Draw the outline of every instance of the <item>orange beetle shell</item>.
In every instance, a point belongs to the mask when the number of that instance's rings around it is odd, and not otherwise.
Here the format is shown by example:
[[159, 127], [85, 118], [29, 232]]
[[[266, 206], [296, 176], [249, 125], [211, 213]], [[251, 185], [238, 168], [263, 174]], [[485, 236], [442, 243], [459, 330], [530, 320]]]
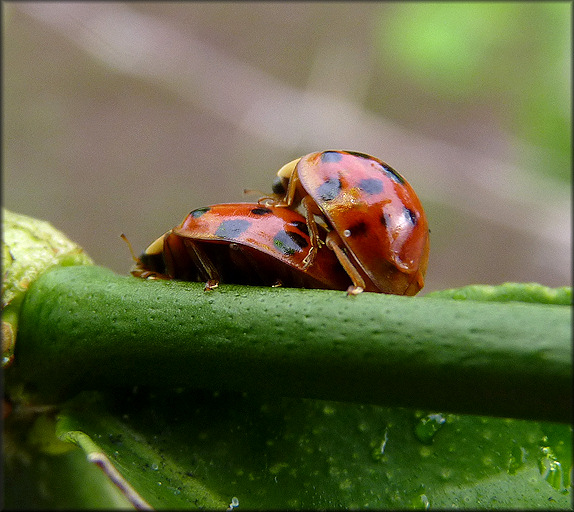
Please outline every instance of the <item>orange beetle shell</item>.
[[149, 246], [141, 256], [132, 274], [141, 277], [145, 277], [269, 286], [280, 284], [289, 287], [319, 288], [345, 290], [350, 285], [350, 281], [332, 252], [325, 248], [318, 252], [315, 263], [304, 270], [303, 261], [311, 246], [305, 220], [298, 212], [284, 208], [248, 203], [234, 203], [214, 205], [193, 210], [180, 225], [164, 234]]
[[298, 160], [289, 177], [289, 182], [284, 181], [285, 196], [279, 203], [295, 208], [308, 194], [318, 208], [317, 213], [321, 213], [327, 224], [338, 233], [346, 249], [346, 254], [365, 280], [365, 290], [402, 295], [415, 295], [424, 285], [429, 253], [429, 232], [427, 219], [420, 201], [411, 186], [399, 173], [377, 158], [361, 153], [346, 151], [324, 151], [309, 154]]

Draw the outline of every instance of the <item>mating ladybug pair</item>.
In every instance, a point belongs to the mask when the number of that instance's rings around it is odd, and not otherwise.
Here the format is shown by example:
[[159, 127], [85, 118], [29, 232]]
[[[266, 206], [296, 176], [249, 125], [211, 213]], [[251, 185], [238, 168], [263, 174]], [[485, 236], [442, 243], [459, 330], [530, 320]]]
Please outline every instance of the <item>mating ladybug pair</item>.
[[176, 279], [206, 282], [206, 289], [213, 289], [220, 283], [335, 289], [354, 294], [364, 291], [413, 296], [423, 288], [429, 253], [429, 228], [423, 208], [413, 189], [400, 174], [383, 162], [366, 154], [348, 151], [324, 151], [306, 155], [287, 164], [278, 171], [273, 187], [273, 193], [255, 203], [222, 204], [193, 210], [180, 225], [170, 230], [151, 244], [137, 261], [131, 274], [145, 278]]

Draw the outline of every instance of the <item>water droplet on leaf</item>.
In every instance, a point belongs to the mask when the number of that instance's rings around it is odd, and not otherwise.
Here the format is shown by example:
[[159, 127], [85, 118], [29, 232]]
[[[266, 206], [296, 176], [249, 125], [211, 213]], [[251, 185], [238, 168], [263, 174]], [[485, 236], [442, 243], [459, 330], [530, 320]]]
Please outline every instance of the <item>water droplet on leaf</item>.
[[415, 427], [415, 435], [422, 443], [431, 444], [436, 433], [447, 420], [440, 414], [430, 414], [420, 419]]
[[386, 428], [383, 435], [383, 439], [379, 442], [376, 443], [375, 447], [372, 452], [372, 457], [377, 461], [382, 460], [387, 445], [388, 439], [388, 428]]
[[425, 510], [428, 510], [430, 507], [430, 502], [428, 498], [425, 494], [422, 494], [420, 497], [422, 503]]
[[548, 447], [541, 447], [541, 457], [539, 460], [539, 469], [542, 476], [552, 487], [559, 491], [564, 493], [568, 492], [564, 484], [564, 476], [561, 463], [557, 459], [552, 450]]

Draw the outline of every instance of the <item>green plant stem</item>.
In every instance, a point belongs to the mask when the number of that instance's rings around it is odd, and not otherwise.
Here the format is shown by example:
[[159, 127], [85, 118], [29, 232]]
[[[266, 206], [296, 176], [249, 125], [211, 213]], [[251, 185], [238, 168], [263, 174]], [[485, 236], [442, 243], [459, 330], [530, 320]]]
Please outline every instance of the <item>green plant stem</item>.
[[202, 284], [167, 281], [146, 281], [128, 276], [119, 276], [102, 267], [82, 266], [48, 270], [30, 288], [21, 307], [15, 362], [9, 373], [10, 382], [21, 383], [36, 400], [59, 400], [85, 389], [143, 385], [230, 390], [420, 408], [439, 411], [570, 422], [572, 397], [571, 307], [542, 304], [494, 303], [364, 293], [353, 298], [336, 291], [226, 286], [204, 293]]

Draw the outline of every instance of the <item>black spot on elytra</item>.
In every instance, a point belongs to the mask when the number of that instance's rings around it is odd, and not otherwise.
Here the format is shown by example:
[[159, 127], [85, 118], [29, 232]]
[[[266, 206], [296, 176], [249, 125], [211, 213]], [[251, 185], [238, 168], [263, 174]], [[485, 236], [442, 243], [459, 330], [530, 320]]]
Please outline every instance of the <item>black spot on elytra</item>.
[[299, 221], [293, 221], [289, 223], [289, 224], [296, 228], [300, 231], [304, 233], [308, 233], [307, 225], [305, 222]]
[[414, 225], [416, 225], [418, 220], [416, 215], [414, 211], [413, 211], [408, 208], [404, 207], [404, 214], [407, 220], [410, 222]]
[[382, 193], [384, 188], [383, 182], [379, 179], [375, 178], [368, 178], [362, 179], [359, 183], [359, 188], [366, 193], [370, 195], [373, 195]]
[[250, 221], [243, 219], [231, 219], [222, 221], [215, 233], [216, 236], [223, 238], [232, 239], [236, 239], [248, 229], [250, 225]]
[[254, 208], [250, 211], [255, 215], [264, 215], [271, 214], [272, 212], [272, 210], [268, 208], [262, 207], [256, 207], [258, 208]]
[[304, 248], [308, 246], [307, 240], [301, 235], [297, 233], [288, 231], [279, 231], [273, 239], [274, 246], [285, 255], [291, 255], [302, 250]]
[[325, 201], [330, 201], [334, 199], [338, 196], [340, 191], [342, 187], [341, 181], [337, 178], [330, 178], [320, 185], [317, 191], [319, 198]]
[[405, 179], [395, 170], [391, 167], [387, 165], [383, 165], [382, 168], [383, 172], [392, 180], [397, 183], [401, 185], [405, 183]]
[[327, 163], [334, 163], [338, 162], [343, 158], [343, 154], [339, 152], [335, 151], [325, 151], [321, 156], [321, 158], [322, 162]]
[[211, 208], [209, 207], [204, 207], [196, 209], [192, 211], [188, 214], [194, 218], [198, 218], [209, 211], [210, 211]]
[[350, 232], [349, 236], [353, 237], [362, 236], [366, 235], [368, 231], [368, 227], [366, 223], [364, 222], [358, 222], [358, 223], [346, 229]]

